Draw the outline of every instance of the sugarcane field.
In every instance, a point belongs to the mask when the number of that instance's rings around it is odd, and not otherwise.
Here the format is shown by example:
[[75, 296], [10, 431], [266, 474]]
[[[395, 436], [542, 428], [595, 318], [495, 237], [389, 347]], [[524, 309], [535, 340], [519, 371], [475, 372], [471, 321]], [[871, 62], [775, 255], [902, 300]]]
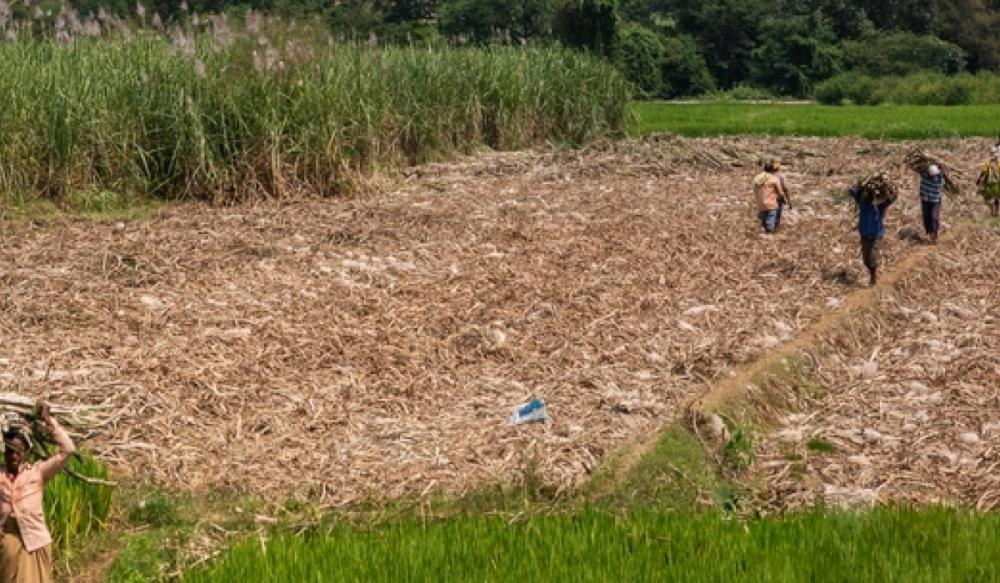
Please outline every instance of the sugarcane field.
[[0, 583], [584, 581], [926, 581], [1000, 581], [1000, 44], [997, 2], [840, 3], [596, 0], [257, 1], [0, 0]]

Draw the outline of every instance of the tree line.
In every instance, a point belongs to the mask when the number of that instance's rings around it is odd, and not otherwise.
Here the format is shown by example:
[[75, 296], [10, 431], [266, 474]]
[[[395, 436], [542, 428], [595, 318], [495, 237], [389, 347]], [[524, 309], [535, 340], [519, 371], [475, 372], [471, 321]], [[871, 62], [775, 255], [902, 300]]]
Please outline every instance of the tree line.
[[[428, 43], [441, 41], [470, 44], [509, 43], [558, 43], [584, 49], [610, 58], [623, 70], [643, 96], [668, 98], [750, 86], [785, 96], [810, 96], [818, 83], [847, 71], [874, 78], [924, 72], [950, 75], [961, 72], [1000, 71], [1000, 0], [239, 0], [144, 0], [145, 8], [167, 19], [183, 17], [182, 11], [214, 12], [252, 9], [321, 18], [335, 37], [384, 43]], [[135, 12], [135, 0], [73, 0], [80, 13], [103, 9], [124, 14]]]

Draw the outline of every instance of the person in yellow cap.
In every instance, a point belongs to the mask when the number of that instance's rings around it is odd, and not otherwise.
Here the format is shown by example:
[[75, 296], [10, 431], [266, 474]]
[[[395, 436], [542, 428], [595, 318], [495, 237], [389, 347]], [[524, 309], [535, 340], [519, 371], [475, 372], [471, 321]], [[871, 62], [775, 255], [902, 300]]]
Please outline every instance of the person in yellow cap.
[[780, 225], [783, 209], [786, 204], [791, 208], [786, 180], [780, 173], [781, 164], [777, 158], [767, 158], [763, 165], [763, 171], [756, 176], [753, 181], [754, 193], [757, 204], [758, 216], [765, 233], [774, 233]]
[[1000, 141], [999, 144], [991, 149], [991, 156], [989, 160], [983, 164], [981, 171], [977, 179], [976, 184], [979, 191], [988, 205], [990, 205], [992, 217], [996, 217], [1000, 216]]

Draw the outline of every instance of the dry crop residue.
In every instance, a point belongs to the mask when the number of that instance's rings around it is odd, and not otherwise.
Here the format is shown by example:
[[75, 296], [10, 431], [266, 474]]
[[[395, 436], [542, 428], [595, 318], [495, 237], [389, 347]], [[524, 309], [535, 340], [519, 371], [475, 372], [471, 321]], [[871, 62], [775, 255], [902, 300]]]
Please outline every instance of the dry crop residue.
[[893, 292], [884, 295], [866, 312], [820, 342], [816, 348], [821, 382], [828, 394], [788, 417], [763, 445], [755, 472], [767, 480], [772, 503], [780, 507], [810, 505], [819, 499], [835, 504], [862, 505], [894, 499], [921, 503], [958, 501], [985, 510], [1000, 507], [1000, 305], [995, 297], [1000, 268], [1000, 232], [969, 226], [942, 243], [928, 262], [905, 277]]
[[[6, 225], [0, 254], [0, 377], [5, 387], [68, 404], [106, 404], [114, 416], [106, 431], [87, 444], [120, 475], [186, 489], [233, 488], [281, 498], [298, 494], [336, 505], [368, 496], [395, 496], [433, 491], [456, 492], [488, 482], [514, 480], [529, 466], [554, 486], [578, 487], [608, 450], [650, 433], [675, 417], [680, 405], [755, 356], [794, 336], [854, 290], [861, 271], [851, 206], [835, 203], [827, 193], [905, 153], [907, 144], [811, 139], [682, 139], [657, 137], [564, 152], [490, 154], [415, 169], [378, 197], [362, 200], [303, 201], [239, 208], [177, 207], [143, 223], [57, 221], [42, 225]], [[749, 192], [756, 159], [772, 152], [783, 157], [789, 170], [796, 205], [778, 236], [760, 236]], [[890, 213], [885, 259], [894, 265], [914, 243], [893, 236], [899, 227], [916, 223], [915, 195], [908, 193]], [[545, 398], [552, 420], [547, 425], [505, 426], [511, 407], [534, 396]], [[972, 165], [984, 145], [976, 140], [936, 144], [959, 167]], [[917, 188], [912, 175], [900, 173], [909, 192]]]

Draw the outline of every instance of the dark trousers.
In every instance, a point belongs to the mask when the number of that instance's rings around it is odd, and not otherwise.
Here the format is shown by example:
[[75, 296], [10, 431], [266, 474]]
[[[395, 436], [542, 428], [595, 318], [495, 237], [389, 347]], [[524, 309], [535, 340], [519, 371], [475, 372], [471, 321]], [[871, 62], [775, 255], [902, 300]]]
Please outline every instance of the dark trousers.
[[925, 233], [929, 235], [936, 235], [940, 227], [940, 220], [941, 200], [932, 202], [930, 201], [921, 201], [923, 221]]
[[869, 271], [873, 272], [877, 269], [880, 258], [880, 254], [881, 238], [875, 238], [861, 237], [862, 260]]
[[761, 211], [758, 215], [765, 232], [769, 233], [773, 233], [780, 225], [781, 218], [784, 204], [780, 201], [777, 209], [768, 211]]

